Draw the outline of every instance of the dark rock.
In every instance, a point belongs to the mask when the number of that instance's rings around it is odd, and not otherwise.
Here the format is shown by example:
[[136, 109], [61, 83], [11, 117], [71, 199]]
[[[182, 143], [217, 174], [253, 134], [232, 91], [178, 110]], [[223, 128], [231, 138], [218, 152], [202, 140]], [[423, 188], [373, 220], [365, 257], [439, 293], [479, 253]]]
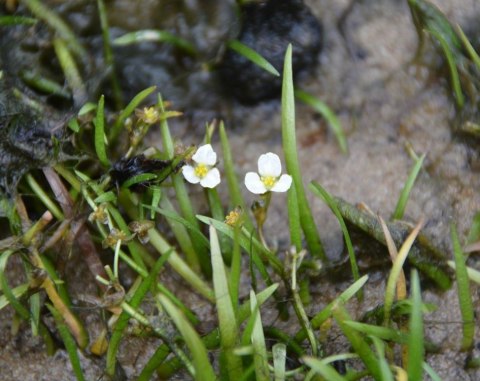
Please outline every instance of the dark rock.
[[[302, 0], [269, 0], [261, 3], [256, 2], [245, 5], [242, 10], [242, 29], [237, 39], [260, 54], [266, 59], [281, 73], [286, 49], [290, 42], [293, 46], [293, 52], [292, 63], [294, 75], [314, 67], [322, 47], [322, 26]], [[227, 50], [219, 71], [224, 85], [232, 95], [243, 103], [250, 104], [276, 97], [280, 94], [281, 86], [281, 78], [272, 75], [256, 65], [246, 58], [231, 50]]]

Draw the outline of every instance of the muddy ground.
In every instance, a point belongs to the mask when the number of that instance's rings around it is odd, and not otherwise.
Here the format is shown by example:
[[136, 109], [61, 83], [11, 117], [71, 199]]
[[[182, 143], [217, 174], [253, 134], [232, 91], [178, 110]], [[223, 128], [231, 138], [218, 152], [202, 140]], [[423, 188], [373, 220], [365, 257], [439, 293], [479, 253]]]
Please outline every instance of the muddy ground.
[[[352, 6], [348, 0], [307, 0], [314, 14], [324, 23], [325, 46], [319, 57], [320, 64], [313, 74], [301, 79], [298, 86], [325, 101], [337, 113], [347, 134], [349, 155], [343, 155], [324, 120], [307, 106], [296, 104], [299, 152], [305, 183], [318, 180], [329, 192], [353, 203], [363, 202], [387, 219], [391, 215], [413, 162], [406, 149], [409, 143], [418, 155], [426, 153], [425, 165], [410, 196], [405, 218], [414, 223], [423, 215], [426, 221], [424, 232], [450, 256], [450, 223], [455, 222], [462, 238], [466, 236], [474, 214], [480, 209], [479, 147], [477, 142], [455, 133], [451, 122], [455, 114], [447, 84], [430, 66], [436, 60], [432, 49], [426, 51], [428, 65], [410, 63], [417, 48], [417, 37], [406, 1], [386, 0], [356, 1]], [[214, 117], [225, 119], [240, 177], [255, 168], [258, 155], [270, 151], [281, 154], [280, 105], [278, 99], [247, 107], [225, 99], [214, 76], [197, 65], [185, 75], [169, 77], [169, 72], [156, 68], [154, 60], [147, 60], [151, 46], [145, 46], [146, 51], [128, 59], [117, 53], [123, 60], [122, 69], [127, 77], [137, 62], [144, 71], [139, 74], [148, 85], [157, 84], [165, 97], [186, 114], [171, 123], [173, 135], [186, 144], [199, 142], [205, 122]], [[26, 324], [15, 338], [10, 333], [11, 311], [7, 310], [0, 313], [0, 380], [73, 380], [68, 358], [62, 350], [48, 358], [41, 340], [32, 337]], [[423, 293], [424, 300], [438, 305], [438, 310], [425, 316], [427, 337], [441, 348], [440, 352], [428, 357], [428, 362], [444, 380], [480, 380], [480, 372], [463, 368], [468, 354], [460, 352], [461, 320], [455, 287], [443, 294], [432, 288]], [[185, 24], [195, 24], [189, 35], [208, 57], [214, 57], [225, 36], [232, 32], [231, 13], [228, 6], [192, 1], [184, 8], [217, 9], [217, 12], [198, 13], [192, 18], [177, 16], [176, 29], [187, 34]], [[110, 3], [113, 34], [129, 29], [159, 27], [154, 12], [161, 12], [155, 2], [144, 1], [135, 6], [126, 0]], [[328, 209], [320, 200], [310, 197], [316, 220], [329, 257], [338, 260], [344, 253], [343, 240], [336, 221]], [[124, 342], [119, 358], [128, 380], [133, 380], [158, 345], [157, 341], [132, 338]], [[286, 195], [278, 195], [273, 200], [265, 231], [271, 245], [285, 247], [288, 239], [285, 204]], [[449, 19], [469, 29], [480, 14], [480, 3], [475, 0], [435, 0]], [[364, 302], [349, 302], [350, 312], [357, 315], [379, 304], [383, 297], [386, 271], [371, 270]], [[308, 307], [311, 313], [318, 311], [350, 283], [319, 277], [312, 282], [313, 303]], [[209, 305], [178, 287], [180, 298], [194, 307], [209, 322], [214, 311]], [[89, 292], [81, 273], [73, 267], [68, 286], [77, 297]], [[337, 330], [331, 330], [325, 354], [348, 351], [348, 346], [339, 338]], [[102, 361], [83, 357], [87, 380], [101, 378]], [[82, 311], [86, 319], [98, 325], [99, 314]], [[267, 321], [276, 321], [276, 310], [267, 308], [264, 312]], [[165, 2], [170, 13], [185, 11]], [[477, 314], [479, 309], [478, 292], [473, 289]], [[253, 201], [253, 196], [245, 193], [247, 202]]]

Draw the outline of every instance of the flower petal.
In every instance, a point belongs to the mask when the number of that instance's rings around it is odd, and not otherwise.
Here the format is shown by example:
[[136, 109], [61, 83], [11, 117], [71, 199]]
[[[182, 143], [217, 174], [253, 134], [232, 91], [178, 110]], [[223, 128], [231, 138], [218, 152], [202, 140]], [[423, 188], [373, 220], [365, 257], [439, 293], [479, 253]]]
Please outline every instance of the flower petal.
[[200, 178], [197, 177], [195, 173], [195, 169], [194, 167], [189, 165], [186, 165], [182, 167], [182, 173], [185, 179], [189, 182], [193, 184], [196, 184], [200, 182]]
[[262, 194], [267, 192], [267, 190], [265, 186], [261, 180], [258, 174], [253, 172], [248, 172], [245, 177], [245, 185], [249, 191], [255, 194]]
[[200, 184], [202, 187], [209, 188], [213, 188], [217, 186], [220, 182], [220, 173], [218, 169], [217, 168], [213, 168], [200, 180]]
[[292, 182], [292, 178], [290, 175], [284, 174], [277, 180], [277, 181], [273, 187], [272, 186], [271, 191], [276, 192], [286, 192], [291, 186]]
[[258, 160], [258, 171], [261, 176], [269, 176], [276, 177], [280, 176], [281, 172], [281, 162], [279, 156], [273, 153], [269, 152], [269, 153], [261, 155]]
[[217, 159], [217, 155], [213, 150], [212, 146], [209, 143], [198, 148], [196, 152], [192, 157], [192, 160], [196, 162], [196, 163], [203, 164], [210, 166], [214, 166], [216, 163]]

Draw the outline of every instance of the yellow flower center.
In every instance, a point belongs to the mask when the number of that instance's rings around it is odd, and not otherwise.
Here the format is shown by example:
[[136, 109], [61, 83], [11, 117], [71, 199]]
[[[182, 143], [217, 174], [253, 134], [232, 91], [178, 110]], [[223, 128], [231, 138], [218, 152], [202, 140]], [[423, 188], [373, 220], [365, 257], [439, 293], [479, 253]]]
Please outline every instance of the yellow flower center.
[[195, 175], [199, 178], [201, 179], [205, 177], [209, 171], [209, 167], [204, 164], [198, 164], [195, 168]]
[[275, 184], [277, 182], [277, 178], [273, 176], [265, 176], [261, 178], [261, 179], [263, 183], [267, 189], [271, 189]]
[[154, 107], [150, 107], [148, 108], [144, 108], [143, 117], [144, 121], [147, 123], [154, 123], [157, 121], [159, 114], [158, 116], [158, 112]]

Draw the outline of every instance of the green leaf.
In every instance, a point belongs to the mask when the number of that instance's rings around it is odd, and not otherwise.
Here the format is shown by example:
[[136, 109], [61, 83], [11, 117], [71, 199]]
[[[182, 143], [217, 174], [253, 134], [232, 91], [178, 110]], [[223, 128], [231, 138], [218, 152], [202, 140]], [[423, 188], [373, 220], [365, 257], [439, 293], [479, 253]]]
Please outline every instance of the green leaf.
[[286, 377], [285, 370], [286, 370], [287, 348], [284, 343], [277, 343], [272, 346], [273, 365], [274, 369], [275, 381], [284, 381]]
[[311, 254], [323, 260], [327, 260], [317, 229], [316, 224], [314, 220], [305, 194], [298, 157], [298, 153], [296, 141], [294, 90], [292, 68], [292, 47], [289, 43], [285, 56], [282, 90], [282, 137], [287, 171], [292, 177], [297, 197], [300, 216], [301, 225]]
[[[357, 263], [355, 254], [348, 230], [344, 220], [340, 212], [336, 203], [330, 194], [319, 184], [315, 182], [310, 182], [309, 188], [314, 194], [322, 198], [326, 203], [335, 215], [340, 225], [342, 231], [349, 256], [350, 262], [351, 267], [354, 280], [357, 281], [360, 277]], [[359, 293], [360, 299], [363, 294], [361, 289]]]
[[411, 287], [412, 309], [410, 317], [409, 330], [408, 355], [408, 380], [423, 380], [423, 365], [425, 352], [424, 347], [424, 334], [423, 327], [422, 304], [419, 276], [417, 270], [412, 270], [411, 281]]
[[196, 55], [197, 52], [193, 44], [188, 41], [184, 39], [174, 35], [166, 31], [160, 30], [150, 30], [141, 30], [128, 33], [121, 36], [113, 40], [113, 44], [117, 46], [123, 46], [145, 42], [166, 42], [171, 44], [181, 49], [185, 52], [191, 55]]
[[463, 337], [461, 346], [462, 350], [468, 350], [473, 346], [475, 329], [475, 318], [472, 300], [469, 287], [470, 287], [469, 282], [468, 275], [465, 263], [465, 257], [462, 251], [455, 225], [452, 224], [451, 229], [451, 237], [453, 245], [453, 251], [455, 263], [455, 270], [457, 282], [457, 290], [463, 324]]
[[237, 343], [238, 333], [237, 322], [233, 307], [236, 302], [230, 299], [230, 294], [228, 291], [228, 282], [217, 233], [214, 227], [210, 226], [209, 230], [210, 234], [211, 255], [212, 267], [212, 274], [216, 303], [216, 308], [218, 316], [218, 321], [220, 332], [221, 349], [225, 358], [227, 374], [230, 380], [235, 380], [237, 375], [242, 373], [242, 363], [240, 358], [233, 353], [233, 349]]
[[156, 90], [156, 86], [152, 86], [138, 93], [128, 104], [123, 110], [118, 117], [110, 133], [109, 137], [112, 141], [117, 137], [122, 127], [124, 122], [134, 111], [140, 104], [140, 103]]
[[110, 165], [106, 152], [106, 139], [104, 127], [104, 96], [102, 95], [99, 100], [97, 108], [97, 113], [94, 122], [95, 130], [94, 139], [95, 149], [99, 160], [105, 167]]
[[321, 114], [325, 118], [332, 130], [336, 138], [342, 153], [347, 154], [348, 152], [348, 146], [344, 131], [341, 125], [340, 121], [334, 112], [323, 102], [317, 98], [310, 94], [304, 91], [300, 90], [295, 90], [295, 95], [297, 99], [308, 105]]
[[376, 380], [382, 380], [380, 364], [378, 359], [362, 336], [360, 334], [345, 323], [352, 320], [343, 306], [337, 305], [332, 311], [333, 317], [348, 340], [353, 348], [355, 353], [357, 353], [362, 360], [372, 376]]
[[270, 380], [266, 346], [259, 306], [254, 292], [250, 290], [250, 296], [251, 310], [254, 323], [250, 338], [252, 344], [255, 370], [255, 379], [258, 381], [268, 381]]
[[107, 202], [116, 202], [117, 198], [117, 195], [113, 192], [111, 190], [100, 195], [94, 199], [95, 204], [99, 204]]
[[232, 40], [227, 43], [227, 47], [231, 49], [249, 60], [254, 63], [261, 68], [275, 76], [280, 76], [280, 74], [275, 67], [262, 56], [254, 50], [241, 42], [237, 40]]
[[317, 374], [321, 375], [325, 379], [331, 381], [346, 381], [347, 379], [341, 375], [330, 365], [319, 359], [312, 357], [306, 356], [302, 358], [302, 362], [303, 362], [309, 367]]
[[[112, 377], [115, 373], [116, 356], [120, 345], [121, 340], [124, 338], [124, 331], [126, 328], [130, 319], [130, 315], [123, 310], [117, 321], [110, 340], [107, 353], [106, 364], [106, 373]], [[158, 273], [163, 266], [165, 259], [161, 256], [157, 261], [147, 277], [143, 279], [140, 285], [136, 290], [133, 296], [129, 301], [129, 305], [134, 309], [138, 308], [140, 304], [150, 289], [157, 276]]]
[[166, 311], [179, 331], [183, 339], [191, 354], [195, 371], [195, 379], [199, 381], [213, 381], [217, 379], [208, 357], [208, 353], [206, 348], [198, 334], [185, 317], [181, 311], [177, 309], [171, 301], [163, 295], [159, 295], [159, 300]]
[[60, 313], [54, 306], [47, 303], [46, 305], [52, 314], [55, 320], [58, 331], [61, 337], [64, 344], [70, 360], [75, 376], [78, 381], [84, 381], [85, 379], [81, 366], [79, 356], [78, 356], [76, 343], [67, 326], [64, 322], [62, 315]]
[[158, 177], [156, 174], [152, 173], [141, 173], [143, 174], [136, 175], [131, 177], [123, 183], [121, 187], [124, 188], [128, 188], [136, 184], [142, 183], [157, 179]]
[[408, 202], [409, 195], [417, 177], [422, 167], [424, 160], [426, 156], [424, 153], [421, 157], [416, 160], [414, 165], [405, 183], [399, 198], [394, 212], [391, 218], [393, 220], [397, 219], [398, 220], [402, 219], [403, 217], [407, 202]]
[[0, 16], [0, 26], [21, 25], [35, 25], [38, 21], [37, 19], [29, 17], [19, 16], [15, 16], [11, 15], [13, 16]]
[[[316, 329], [320, 328], [323, 323], [331, 316], [333, 308], [339, 303], [344, 303], [353, 297], [364, 285], [368, 279], [368, 275], [364, 275], [357, 281], [350, 286], [344, 291], [335, 299], [331, 302], [322, 310], [318, 313], [311, 319], [311, 323], [312, 329]], [[295, 336], [295, 341], [300, 342], [304, 340], [307, 336], [305, 330], [300, 330]]]
[[384, 326], [389, 326], [390, 322], [391, 312], [392, 307], [395, 297], [396, 289], [396, 285], [406, 259], [413, 244], [423, 224], [423, 221], [420, 221], [412, 231], [406, 239], [403, 244], [399, 251], [397, 256], [394, 261], [388, 278], [385, 292], [384, 313]]

